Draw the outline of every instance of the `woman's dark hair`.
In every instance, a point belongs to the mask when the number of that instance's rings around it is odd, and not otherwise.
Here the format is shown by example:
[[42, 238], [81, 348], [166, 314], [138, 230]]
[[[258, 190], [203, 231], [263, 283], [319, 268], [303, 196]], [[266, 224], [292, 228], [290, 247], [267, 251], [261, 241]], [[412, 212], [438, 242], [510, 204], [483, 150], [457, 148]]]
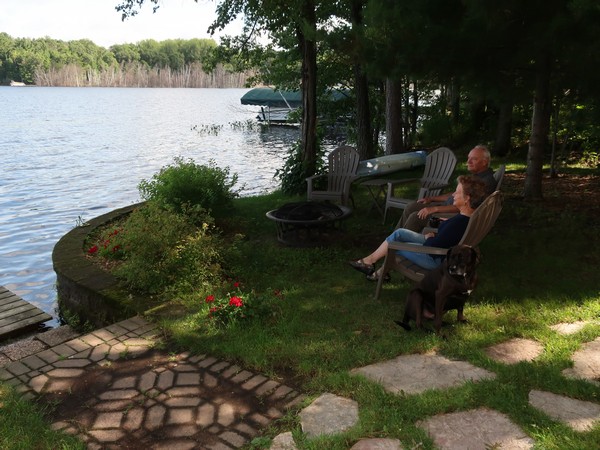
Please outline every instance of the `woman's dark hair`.
[[486, 186], [484, 182], [479, 178], [475, 176], [467, 175], [462, 175], [458, 177], [458, 182], [462, 185], [464, 194], [470, 197], [470, 201], [469, 201], [471, 208], [475, 209], [481, 204], [486, 197]]

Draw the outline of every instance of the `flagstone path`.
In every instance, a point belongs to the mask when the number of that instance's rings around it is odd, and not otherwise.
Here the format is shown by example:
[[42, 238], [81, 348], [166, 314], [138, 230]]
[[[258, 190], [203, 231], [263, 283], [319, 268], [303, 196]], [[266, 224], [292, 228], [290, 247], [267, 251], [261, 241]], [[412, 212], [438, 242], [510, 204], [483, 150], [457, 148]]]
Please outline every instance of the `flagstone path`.
[[[289, 410], [305, 404], [305, 396], [293, 387], [207, 355], [171, 354], [154, 346], [160, 338], [156, 326], [136, 317], [83, 335], [77, 334], [68, 327], [62, 327], [0, 348], [0, 380], [12, 385], [26, 397], [44, 399], [58, 404], [53, 416], [53, 427], [78, 436], [91, 449], [145, 448], [150, 449], [201, 449], [222, 450], [239, 448], [258, 436], [273, 421], [281, 417]], [[496, 374], [462, 361], [455, 361], [434, 353], [422, 355], [407, 355], [352, 370], [351, 374], [373, 380], [394, 394], [414, 394], [430, 389], [441, 389], [494, 378]], [[487, 408], [436, 415], [416, 424], [427, 432], [438, 448], [448, 450], [501, 448], [530, 449], [535, 442], [504, 414]], [[298, 412], [302, 432], [307, 438], [344, 432], [358, 423], [360, 407], [354, 400], [324, 393]], [[577, 431], [585, 431], [600, 422], [600, 404], [533, 389], [529, 394], [529, 404]], [[595, 384], [600, 383], [600, 338], [585, 344], [573, 354], [573, 367], [563, 371], [564, 376], [579, 378]], [[544, 351], [540, 343], [525, 339], [512, 339], [485, 350], [488, 356], [505, 365], [534, 360]], [[368, 437], [355, 443], [351, 450], [398, 450], [404, 448], [398, 439]], [[285, 431], [272, 440], [271, 450], [292, 450], [297, 448], [291, 431]], [[558, 324], [553, 328], [557, 333], [568, 334], [578, 332], [586, 323]]]

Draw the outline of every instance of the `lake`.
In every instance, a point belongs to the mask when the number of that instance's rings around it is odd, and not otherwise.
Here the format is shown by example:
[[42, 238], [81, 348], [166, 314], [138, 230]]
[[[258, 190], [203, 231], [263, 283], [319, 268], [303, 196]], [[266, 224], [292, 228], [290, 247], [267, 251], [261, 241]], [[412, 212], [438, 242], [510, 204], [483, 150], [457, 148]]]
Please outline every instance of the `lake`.
[[172, 163], [175, 156], [182, 156], [202, 164], [211, 160], [239, 175], [238, 187], [243, 186], [242, 195], [249, 196], [277, 189], [274, 171], [282, 166], [289, 145], [299, 138], [299, 129], [285, 127], [260, 128], [239, 125], [250, 121], [254, 123], [258, 107], [240, 105], [240, 97], [249, 89], [176, 89], [0, 87], [0, 284], [56, 318], [48, 325], [57, 326], [55, 276], [50, 255], [56, 242], [79, 223], [140, 200], [137, 186], [142, 179], [150, 179], [160, 168]]

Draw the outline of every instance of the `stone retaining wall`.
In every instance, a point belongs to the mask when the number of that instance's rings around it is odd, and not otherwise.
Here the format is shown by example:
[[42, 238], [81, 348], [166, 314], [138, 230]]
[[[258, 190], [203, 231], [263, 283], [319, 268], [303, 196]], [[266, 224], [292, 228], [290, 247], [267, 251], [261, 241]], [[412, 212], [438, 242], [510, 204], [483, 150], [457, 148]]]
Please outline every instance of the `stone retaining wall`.
[[130, 206], [118, 209], [93, 219], [75, 228], [61, 238], [54, 247], [52, 257], [54, 270], [57, 276], [57, 283], [58, 301], [62, 310], [72, 314], [77, 314], [83, 321], [87, 321], [97, 327], [102, 327], [127, 318], [136, 314], [135, 305], [139, 303], [137, 298], [121, 283], [114, 276], [100, 268], [87, 258], [84, 247], [85, 238], [97, 228], [122, 216], [128, 214], [141, 204], [135, 204]]

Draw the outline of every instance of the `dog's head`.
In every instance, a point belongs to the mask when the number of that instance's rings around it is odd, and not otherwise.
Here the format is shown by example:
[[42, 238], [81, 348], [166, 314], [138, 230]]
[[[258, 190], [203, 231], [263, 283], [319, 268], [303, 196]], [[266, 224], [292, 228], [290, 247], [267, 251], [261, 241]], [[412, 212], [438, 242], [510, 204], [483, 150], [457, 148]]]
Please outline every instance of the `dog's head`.
[[459, 278], [464, 278], [471, 275], [474, 272], [477, 265], [480, 261], [480, 254], [478, 250], [470, 246], [464, 245], [460, 245], [449, 248], [446, 257], [448, 272], [451, 276]]

